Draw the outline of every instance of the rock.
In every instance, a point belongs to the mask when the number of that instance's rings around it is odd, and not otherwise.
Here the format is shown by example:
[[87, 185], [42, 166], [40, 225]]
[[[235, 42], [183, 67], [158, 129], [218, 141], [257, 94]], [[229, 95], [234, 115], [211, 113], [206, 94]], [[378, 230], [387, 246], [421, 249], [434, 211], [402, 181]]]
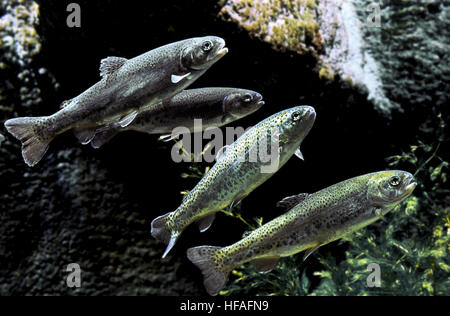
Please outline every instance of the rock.
[[[450, 10], [449, 1], [403, 1], [399, 4], [387, 2], [380, 3], [369, 0], [360, 1], [316, 0], [298, 0], [294, 1], [276, 0], [257, 1], [247, 0], [220, 1], [222, 8], [219, 14], [223, 19], [230, 20], [238, 24], [252, 35], [270, 43], [277, 50], [296, 52], [300, 54], [310, 54], [317, 59], [316, 69], [320, 77], [327, 80], [332, 80], [336, 77], [345, 84], [356, 87], [367, 96], [377, 110], [389, 116], [393, 110], [402, 110], [401, 104], [412, 102], [411, 106], [433, 106], [437, 102], [440, 106], [448, 101], [450, 73], [450, 65], [440, 60], [448, 60], [450, 33], [449, 20]], [[379, 24], [373, 15], [379, 10]]]

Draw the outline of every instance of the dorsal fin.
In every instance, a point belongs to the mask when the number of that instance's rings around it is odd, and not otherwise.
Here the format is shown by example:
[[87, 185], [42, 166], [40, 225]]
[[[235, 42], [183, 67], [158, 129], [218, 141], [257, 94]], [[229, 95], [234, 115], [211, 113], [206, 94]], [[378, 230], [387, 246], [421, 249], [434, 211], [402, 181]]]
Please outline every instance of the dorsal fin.
[[217, 162], [224, 157], [225, 157], [226, 150], [228, 149], [229, 145], [227, 145], [223, 146], [223, 147], [219, 149], [219, 152], [218, 150], [215, 160], [216, 158], [216, 162]]
[[127, 60], [126, 58], [116, 57], [108, 57], [106, 58], [101, 60], [100, 70], [100, 74], [102, 78], [104, 78], [110, 75], [119, 69]]
[[70, 103], [71, 103], [73, 99], [69, 99], [71, 100], [66, 100], [61, 103], [60, 108], [61, 109], [63, 109], [70, 105]]
[[287, 210], [289, 210], [291, 209], [305, 199], [309, 194], [307, 193], [299, 193], [301, 194], [286, 197], [277, 203], [277, 207], [283, 208]]

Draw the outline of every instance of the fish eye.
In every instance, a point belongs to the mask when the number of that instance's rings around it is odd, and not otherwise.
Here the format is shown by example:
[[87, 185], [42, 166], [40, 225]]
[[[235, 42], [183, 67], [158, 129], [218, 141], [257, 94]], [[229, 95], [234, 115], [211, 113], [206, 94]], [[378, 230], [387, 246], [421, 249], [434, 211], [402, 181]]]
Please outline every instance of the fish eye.
[[401, 182], [401, 181], [400, 177], [396, 176], [394, 176], [390, 178], [389, 183], [392, 187], [394, 187], [398, 186]]
[[247, 93], [247, 95], [246, 93], [243, 97], [243, 102], [247, 102], [245, 103], [251, 102], [253, 98], [252, 95]]
[[301, 116], [300, 112], [295, 112], [292, 114], [292, 118], [294, 121], [298, 121], [301, 117]]
[[211, 41], [207, 40], [202, 43], [202, 49], [204, 52], [208, 52], [212, 49], [213, 45], [213, 43]]

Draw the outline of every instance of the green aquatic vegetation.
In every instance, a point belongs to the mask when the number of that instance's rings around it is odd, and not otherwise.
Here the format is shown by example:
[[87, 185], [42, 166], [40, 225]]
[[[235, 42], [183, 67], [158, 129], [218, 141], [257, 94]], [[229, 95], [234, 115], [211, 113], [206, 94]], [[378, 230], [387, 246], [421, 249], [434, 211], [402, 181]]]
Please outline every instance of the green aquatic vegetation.
[[[436, 141], [420, 141], [401, 154], [386, 158], [390, 167], [395, 168], [400, 166], [414, 170], [418, 185], [414, 195], [409, 198], [396, 210], [386, 216], [378, 226], [369, 227], [348, 237], [349, 247], [345, 254], [346, 259], [338, 264], [329, 256], [319, 255], [319, 261], [326, 269], [315, 274], [323, 279], [312, 295], [450, 295], [450, 258], [448, 254], [450, 247], [450, 204], [446, 182], [449, 162], [443, 158], [444, 147], [449, 146], [445, 131], [446, 125], [441, 113], [435, 119], [432, 138]], [[367, 269], [368, 263], [378, 263], [381, 271], [381, 286], [370, 288], [364, 284], [369, 273]]]
[[[224, 295], [244, 294], [249, 295], [433, 295], [450, 295], [450, 258], [448, 254], [450, 247], [450, 200], [446, 184], [449, 162], [442, 157], [448, 148], [445, 132], [446, 125], [442, 116], [438, 115], [434, 123], [439, 128], [433, 129], [432, 141], [420, 141], [401, 154], [386, 159], [389, 167], [416, 170], [415, 175], [418, 185], [414, 194], [379, 221], [335, 243], [333, 248], [342, 249], [345, 255], [342, 259], [329, 252], [330, 246], [319, 250], [303, 264], [300, 255], [282, 258], [274, 270], [266, 274], [261, 274], [250, 264], [246, 264], [234, 270], [231, 277], [232, 282], [219, 294]], [[240, 206], [223, 212], [243, 222], [252, 230], [262, 225], [263, 219], [259, 218], [249, 221], [242, 216]], [[368, 281], [373, 271], [369, 265], [376, 263], [380, 269], [380, 287], [369, 285]]]
[[219, 14], [223, 18], [237, 22], [252, 35], [265, 41], [272, 44], [275, 49], [283, 51], [294, 51], [300, 54], [307, 53], [317, 54], [322, 48], [323, 42], [318, 31], [319, 27], [317, 21], [317, 0], [271, 0], [267, 1], [241, 0], [231, 0], [227, 6], [225, 1], [218, 3], [223, 7]]

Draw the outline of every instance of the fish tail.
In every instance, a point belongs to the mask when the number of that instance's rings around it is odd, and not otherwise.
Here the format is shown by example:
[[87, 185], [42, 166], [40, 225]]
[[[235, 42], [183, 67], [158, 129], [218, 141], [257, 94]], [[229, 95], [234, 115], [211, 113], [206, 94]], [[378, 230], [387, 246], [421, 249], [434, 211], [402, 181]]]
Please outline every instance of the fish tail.
[[43, 137], [37, 134], [36, 130], [41, 127], [46, 117], [24, 117], [18, 118], [11, 119], [5, 122], [5, 126], [9, 133], [21, 141], [22, 145], [22, 155], [25, 162], [31, 167], [37, 164], [42, 158], [48, 149], [49, 143], [52, 141], [53, 137]]
[[217, 295], [225, 286], [228, 279], [229, 271], [224, 270], [223, 257], [220, 247], [206, 246], [201, 246], [197, 247], [194, 247], [187, 250], [187, 258], [200, 269], [204, 277], [204, 285], [208, 293], [213, 296]]
[[180, 233], [177, 231], [173, 231], [168, 227], [167, 222], [168, 218], [171, 213], [166, 214], [158, 217], [152, 221], [151, 226], [151, 234], [153, 237], [167, 245], [166, 249], [162, 257], [163, 259], [168, 254], [175, 244], [178, 238]]

